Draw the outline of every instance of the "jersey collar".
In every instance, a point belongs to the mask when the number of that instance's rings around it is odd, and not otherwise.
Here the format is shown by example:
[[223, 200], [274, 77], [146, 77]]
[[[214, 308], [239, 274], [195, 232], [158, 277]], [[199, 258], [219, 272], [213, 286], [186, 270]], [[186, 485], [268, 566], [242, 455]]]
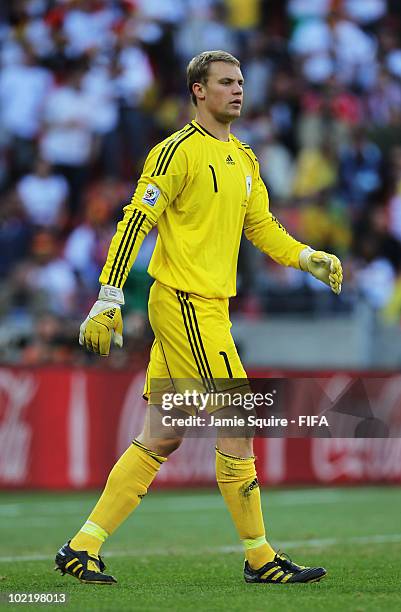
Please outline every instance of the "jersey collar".
[[197, 122], [193, 119], [189, 124], [193, 127], [204, 136], [208, 135], [218, 142], [225, 144], [227, 144], [231, 142], [231, 133], [229, 141], [222, 141], [220, 140], [212, 134]]

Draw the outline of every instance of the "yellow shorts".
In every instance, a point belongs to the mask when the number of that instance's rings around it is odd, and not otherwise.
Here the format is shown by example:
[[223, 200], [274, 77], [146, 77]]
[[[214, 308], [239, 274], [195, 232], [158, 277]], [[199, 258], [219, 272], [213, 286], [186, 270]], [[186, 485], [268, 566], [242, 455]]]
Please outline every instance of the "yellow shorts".
[[196, 381], [199, 391], [213, 393], [217, 391], [229, 390], [243, 386], [247, 378], [230, 331], [232, 325], [229, 319], [229, 299], [206, 298], [173, 289], [155, 281], [151, 288], [149, 298], [149, 320], [155, 335], [145, 381], [144, 396], [150, 404], [160, 404], [160, 393], [169, 391], [182, 392], [182, 385], [190, 381]]

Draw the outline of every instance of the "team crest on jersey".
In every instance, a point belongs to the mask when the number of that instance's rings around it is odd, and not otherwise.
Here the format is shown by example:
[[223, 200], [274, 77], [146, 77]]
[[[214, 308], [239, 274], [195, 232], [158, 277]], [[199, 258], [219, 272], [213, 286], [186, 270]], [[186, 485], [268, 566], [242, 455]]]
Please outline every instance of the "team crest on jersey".
[[252, 187], [252, 177], [248, 175], [247, 177], [246, 175], [246, 184], [247, 194], [249, 197]]
[[151, 184], [148, 184], [143, 197], [142, 196], [142, 201], [147, 204], [153, 207], [156, 203], [160, 195], [160, 190], [155, 186]]

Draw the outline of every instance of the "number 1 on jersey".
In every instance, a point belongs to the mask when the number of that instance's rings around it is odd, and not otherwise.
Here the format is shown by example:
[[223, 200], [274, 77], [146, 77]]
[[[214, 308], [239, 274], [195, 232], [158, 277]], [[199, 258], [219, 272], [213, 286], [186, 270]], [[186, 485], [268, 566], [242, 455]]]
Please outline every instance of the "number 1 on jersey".
[[214, 192], [217, 193], [218, 191], [217, 180], [214, 168], [212, 165], [209, 165], [210, 170], [211, 170], [213, 181], [214, 188]]

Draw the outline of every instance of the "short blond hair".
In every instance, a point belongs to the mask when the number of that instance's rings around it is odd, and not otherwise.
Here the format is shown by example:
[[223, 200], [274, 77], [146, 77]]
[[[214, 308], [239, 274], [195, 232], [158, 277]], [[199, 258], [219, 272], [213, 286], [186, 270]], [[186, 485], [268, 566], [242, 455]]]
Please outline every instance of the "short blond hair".
[[187, 85], [192, 101], [195, 106], [197, 105], [197, 100], [195, 95], [192, 90], [193, 84], [199, 82], [206, 85], [210, 64], [214, 62], [220, 61], [236, 65], [240, 68], [240, 64], [239, 60], [229, 53], [221, 50], [215, 50], [213, 51], [206, 51], [199, 54], [190, 61], [187, 67]]

